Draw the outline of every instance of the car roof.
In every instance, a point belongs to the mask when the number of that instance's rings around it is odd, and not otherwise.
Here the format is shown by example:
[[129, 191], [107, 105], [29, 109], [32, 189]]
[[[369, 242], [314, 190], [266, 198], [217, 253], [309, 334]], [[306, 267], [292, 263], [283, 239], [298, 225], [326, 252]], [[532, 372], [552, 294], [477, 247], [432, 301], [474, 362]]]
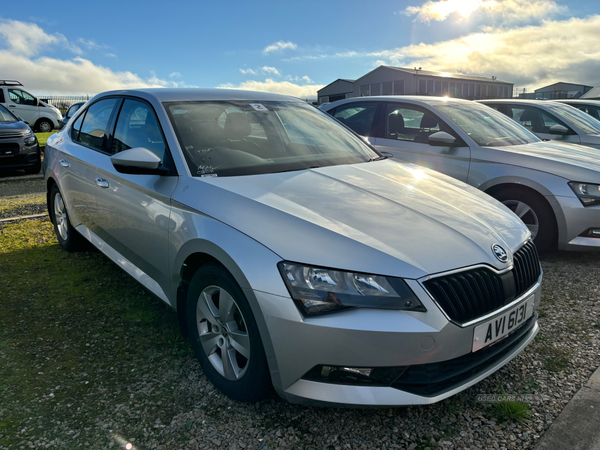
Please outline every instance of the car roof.
[[600, 100], [589, 100], [583, 99], [585, 100], [575, 99], [556, 99], [558, 100], [553, 100], [562, 103], [587, 104], [600, 106]]
[[103, 92], [95, 97], [111, 95], [129, 95], [141, 97], [150, 100], [151, 98], [161, 102], [196, 101], [217, 100], [240, 100], [263, 101], [294, 101], [303, 102], [303, 100], [289, 96], [269, 93], [231, 89], [210, 89], [188, 88], [150, 88], [146, 89], [119, 90]]
[[451, 103], [466, 103], [473, 104], [473, 101], [469, 100], [446, 97], [420, 96], [394, 95], [386, 95], [382, 96], [355, 97], [339, 100], [328, 104], [322, 109], [328, 110], [339, 105], [353, 102], [354, 101], [362, 102], [377, 101], [399, 101], [417, 104], [427, 104], [435, 106], [435, 105]]
[[482, 103], [504, 103], [527, 104], [538, 105], [550, 102], [550, 100], [545, 100], [523, 99], [485, 99], [483, 100], [477, 100], [477, 102]]

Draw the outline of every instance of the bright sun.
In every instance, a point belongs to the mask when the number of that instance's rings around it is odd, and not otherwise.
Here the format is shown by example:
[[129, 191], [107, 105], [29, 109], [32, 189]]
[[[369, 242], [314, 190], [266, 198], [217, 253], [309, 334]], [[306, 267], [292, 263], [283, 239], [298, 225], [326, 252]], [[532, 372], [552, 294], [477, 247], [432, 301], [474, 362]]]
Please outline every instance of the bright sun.
[[443, 0], [438, 2], [426, 4], [427, 9], [429, 9], [429, 13], [437, 20], [443, 20], [453, 13], [457, 13], [467, 19], [472, 13], [483, 5], [485, 0]]

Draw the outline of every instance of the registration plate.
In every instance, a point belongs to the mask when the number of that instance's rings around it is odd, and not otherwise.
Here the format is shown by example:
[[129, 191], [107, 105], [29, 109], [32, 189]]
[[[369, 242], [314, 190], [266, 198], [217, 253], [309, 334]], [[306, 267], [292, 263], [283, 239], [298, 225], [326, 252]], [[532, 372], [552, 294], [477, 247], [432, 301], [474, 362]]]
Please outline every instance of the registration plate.
[[474, 330], [472, 351], [475, 352], [500, 340], [505, 337], [524, 323], [533, 315], [534, 307], [534, 296], [531, 296], [505, 313], [478, 326]]

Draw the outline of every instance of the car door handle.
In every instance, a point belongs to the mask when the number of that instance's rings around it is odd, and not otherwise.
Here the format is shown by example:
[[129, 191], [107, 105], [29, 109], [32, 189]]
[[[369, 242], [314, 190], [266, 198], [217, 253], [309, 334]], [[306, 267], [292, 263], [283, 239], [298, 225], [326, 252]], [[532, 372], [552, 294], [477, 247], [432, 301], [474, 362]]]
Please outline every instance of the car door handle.
[[62, 160], [59, 160], [60, 165], [64, 167], [70, 167], [70, 163], [66, 160], [64, 159], [60, 159]]
[[15, 105], [9, 105], [9, 107], [14, 108], [17, 106]]
[[109, 182], [106, 180], [102, 178], [96, 178], [95, 180], [96, 184], [102, 188], [108, 188], [109, 186]]

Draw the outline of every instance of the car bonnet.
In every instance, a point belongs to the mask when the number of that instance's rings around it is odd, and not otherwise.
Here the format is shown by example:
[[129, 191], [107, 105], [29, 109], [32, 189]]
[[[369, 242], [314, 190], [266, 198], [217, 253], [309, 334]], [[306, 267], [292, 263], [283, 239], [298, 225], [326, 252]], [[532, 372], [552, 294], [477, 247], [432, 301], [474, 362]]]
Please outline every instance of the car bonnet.
[[493, 256], [492, 245], [499, 244], [510, 254], [529, 237], [528, 230], [516, 216], [493, 200], [484, 199], [482, 194], [475, 195], [462, 188], [462, 183], [447, 183], [418, 166], [388, 161], [366, 163], [253, 176], [188, 178], [180, 184], [175, 200], [225, 223], [258, 241], [286, 260], [326, 267], [418, 279], [425, 275], [482, 263], [504, 269], [511, 263], [501, 263]]
[[600, 150], [594, 148], [576, 144], [553, 141], [543, 141], [520, 145], [499, 147], [480, 147], [478, 152], [473, 154], [474, 159], [478, 159], [523, 167], [557, 175], [572, 181], [600, 182]]

